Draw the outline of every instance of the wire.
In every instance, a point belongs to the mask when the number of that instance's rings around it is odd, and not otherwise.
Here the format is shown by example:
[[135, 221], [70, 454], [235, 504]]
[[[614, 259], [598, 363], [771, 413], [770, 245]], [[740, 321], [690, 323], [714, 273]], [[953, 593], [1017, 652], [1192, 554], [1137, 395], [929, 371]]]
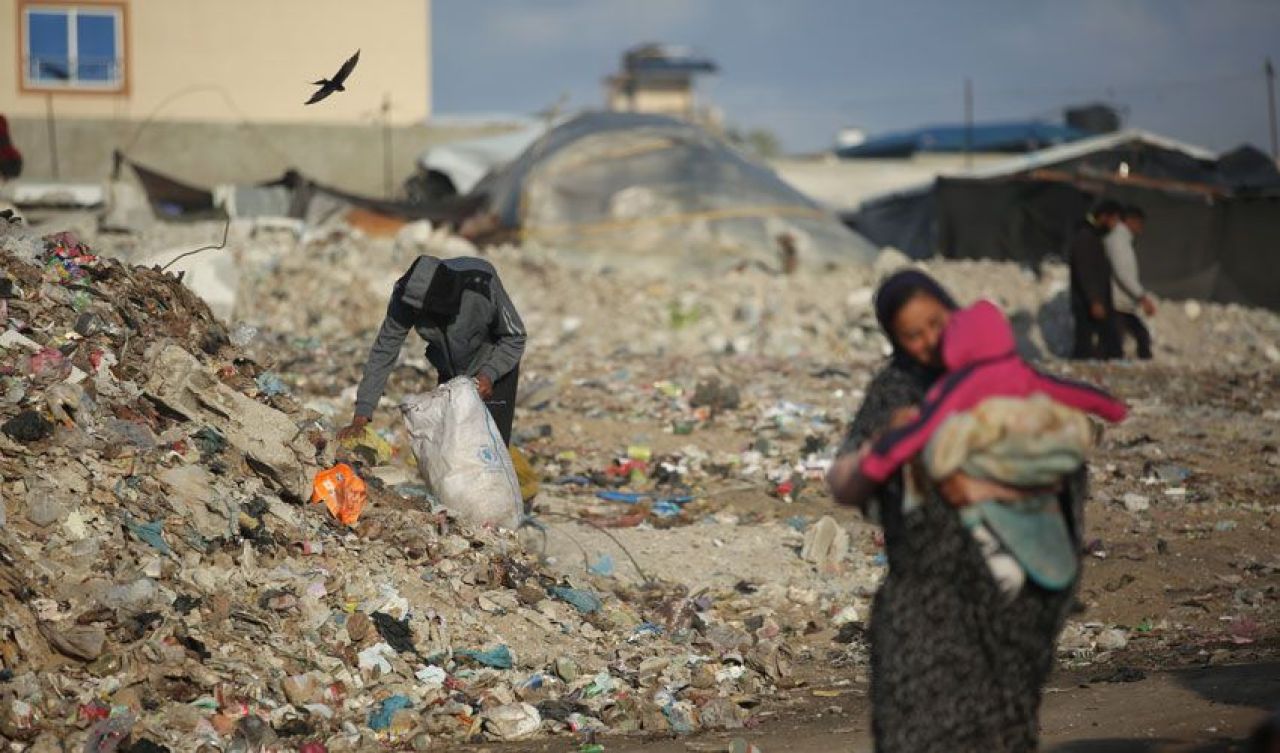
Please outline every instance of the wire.
[[162, 273], [179, 260], [207, 250], [215, 250], [225, 248], [229, 232], [229, 228], [231, 220], [229, 218], [225, 221], [223, 237], [221, 243], [217, 245], [209, 245], [185, 252], [172, 259], [159, 269]]
[[121, 151], [127, 155], [140, 139], [142, 134], [164, 107], [187, 95], [202, 92], [212, 92], [218, 95], [230, 111], [240, 118], [240, 124], [248, 129], [261, 143], [265, 148], [283, 162], [290, 163], [289, 157], [274, 144], [265, 134], [261, 133], [254, 121], [238, 107], [226, 90], [222, 86], [214, 84], [196, 84], [178, 90], [157, 104], [147, 116], [134, 130], [129, 142]]
[[[646, 585], [658, 582], [648, 575], [627, 547], [607, 529], [590, 520], [577, 517], [564, 513], [546, 511], [539, 514], [543, 516], [554, 517], [591, 526], [611, 540], [627, 557]], [[533, 518], [526, 518], [526, 524], [543, 532], [543, 550], [541, 554], [545, 556], [547, 529]], [[562, 532], [582, 550], [585, 564], [587, 564], [588, 557], [586, 549], [567, 532]]]

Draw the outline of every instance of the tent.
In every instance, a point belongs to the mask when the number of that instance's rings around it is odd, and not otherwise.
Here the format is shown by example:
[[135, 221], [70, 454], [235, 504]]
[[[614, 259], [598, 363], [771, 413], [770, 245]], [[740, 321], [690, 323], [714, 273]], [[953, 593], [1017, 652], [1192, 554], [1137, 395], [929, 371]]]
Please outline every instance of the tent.
[[782, 181], [771, 169], [746, 156], [698, 126], [661, 116], [619, 112], [584, 113], [551, 129], [506, 166], [485, 177], [473, 191], [487, 195], [489, 207], [502, 230], [525, 239], [569, 249], [617, 254], [634, 258], [678, 260], [696, 264], [737, 263], [749, 258], [772, 264], [778, 259], [780, 235], [792, 236], [801, 262], [870, 262], [877, 250], [813, 201]]
[[1072, 231], [1091, 205], [1103, 197], [1142, 207], [1148, 216], [1147, 231], [1137, 245], [1144, 282], [1159, 295], [1176, 298], [1195, 298], [1280, 308], [1280, 175], [1272, 161], [1251, 148], [1238, 149], [1219, 158], [1205, 150], [1133, 129], [1080, 141], [974, 171], [966, 177], [947, 177], [904, 191], [871, 199], [843, 218], [851, 227], [877, 243], [896, 246], [913, 257], [981, 258], [1007, 260], [1032, 266], [1063, 254]]
[[514, 159], [548, 129], [543, 121], [533, 121], [507, 132], [494, 135], [451, 141], [429, 147], [418, 157], [418, 166], [425, 173], [439, 175], [455, 193], [466, 194], [490, 171]]

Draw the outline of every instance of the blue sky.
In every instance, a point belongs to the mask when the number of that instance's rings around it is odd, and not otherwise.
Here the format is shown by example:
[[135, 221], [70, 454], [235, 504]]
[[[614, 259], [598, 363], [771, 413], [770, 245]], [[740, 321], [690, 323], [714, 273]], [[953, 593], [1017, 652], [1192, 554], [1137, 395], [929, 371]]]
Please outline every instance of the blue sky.
[[1280, 0], [898, 0], [433, 0], [433, 106], [436, 114], [528, 113], [547, 107], [565, 93], [572, 108], [602, 105], [604, 77], [617, 68], [621, 51], [645, 40], [690, 45], [718, 62], [722, 71], [702, 87], [732, 125], [775, 130], [789, 151], [806, 151], [828, 147], [840, 126], [857, 125], [874, 132], [963, 119], [962, 79], [973, 78], [977, 120], [1057, 116], [1064, 104], [1102, 99], [1127, 109], [1127, 123], [1222, 151], [1246, 141], [1267, 149], [1268, 138], [1263, 59], [1268, 55], [1280, 66]]

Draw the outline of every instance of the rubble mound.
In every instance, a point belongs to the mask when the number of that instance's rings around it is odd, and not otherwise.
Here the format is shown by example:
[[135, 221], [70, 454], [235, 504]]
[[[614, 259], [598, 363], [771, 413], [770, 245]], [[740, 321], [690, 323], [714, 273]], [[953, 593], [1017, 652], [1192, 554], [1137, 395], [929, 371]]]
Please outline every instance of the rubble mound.
[[391, 486], [369, 475], [369, 505], [354, 528], [337, 524], [323, 505], [306, 504], [314, 474], [336, 460], [320, 416], [290, 397], [280, 380], [232, 344], [226, 328], [174, 275], [99, 257], [69, 234], [41, 238], [14, 234], [0, 238], [0, 395], [0, 600], [0, 735], [40, 750], [289, 749], [356, 750], [387, 742], [422, 749], [433, 740], [513, 739], [568, 730], [675, 732], [740, 726], [790, 672], [789, 654], [776, 631], [711, 606], [735, 594], [689, 593], [675, 586], [554, 575], [523, 552], [513, 533], [467, 529], [431, 502], [424, 488], [410, 481]]

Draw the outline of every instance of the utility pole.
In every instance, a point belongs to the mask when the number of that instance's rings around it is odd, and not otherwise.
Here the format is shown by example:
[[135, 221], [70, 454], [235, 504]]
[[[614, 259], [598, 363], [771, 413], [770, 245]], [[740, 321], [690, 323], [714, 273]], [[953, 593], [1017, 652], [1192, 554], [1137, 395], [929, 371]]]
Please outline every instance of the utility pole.
[[1268, 102], [1268, 109], [1270, 133], [1271, 154], [1274, 160], [1280, 161], [1280, 150], [1277, 139], [1277, 119], [1275, 97], [1275, 70], [1269, 57], [1265, 61], [1264, 71], [1267, 80]]
[[964, 143], [965, 165], [966, 171], [972, 170], [973, 126], [973, 96], [971, 79], [966, 77], [964, 84]]
[[56, 180], [60, 179], [57, 146], [56, 131], [52, 92], [46, 92], [46, 118], [51, 164], [51, 171], [53, 179]]
[[392, 189], [392, 154], [390, 118], [391, 102], [390, 93], [385, 93], [381, 109], [383, 117], [383, 126], [384, 188], [385, 197], [390, 200], [393, 194]]

